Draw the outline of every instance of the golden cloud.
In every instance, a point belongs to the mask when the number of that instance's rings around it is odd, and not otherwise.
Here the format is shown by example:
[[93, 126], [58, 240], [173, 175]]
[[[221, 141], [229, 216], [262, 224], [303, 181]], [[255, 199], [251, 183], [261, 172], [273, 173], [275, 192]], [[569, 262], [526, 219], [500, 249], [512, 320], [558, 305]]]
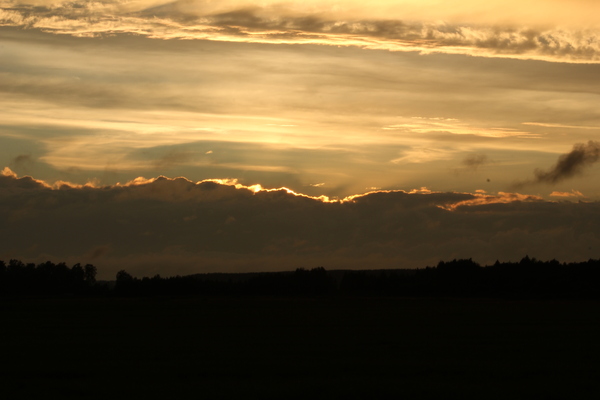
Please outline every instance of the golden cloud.
[[356, 46], [368, 49], [382, 49], [392, 51], [414, 51], [425, 53], [437, 52], [488, 57], [503, 57], [568, 62], [600, 63], [600, 31], [596, 19], [590, 16], [600, 14], [600, 7], [596, 3], [580, 1], [576, 2], [542, 1], [500, 2], [453, 1], [444, 3], [444, 8], [431, 1], [383, 1], [367, 4], [351, 0], [335, 2], [245, 1], [228, 1], [212, 2], [198, 0], [169, 2], [147, 1], [126, 3], [118, 1], [99, 3], [91, 1], [83, 1], [33, 4], [29, 2], [3, 1], [0, 16], [0, 25], [33, 28], [55, 33], [86, 37], [121, 34], [136, 34], [158, 39], [192, 39], [238, 42], [286, 44], [317, 44], [339, 46]]
[[576, 190], [572, 190], [571, 192], [566, 192], [554, 191], [549, 195], [552, 197], [585, 197], [581, 192]]

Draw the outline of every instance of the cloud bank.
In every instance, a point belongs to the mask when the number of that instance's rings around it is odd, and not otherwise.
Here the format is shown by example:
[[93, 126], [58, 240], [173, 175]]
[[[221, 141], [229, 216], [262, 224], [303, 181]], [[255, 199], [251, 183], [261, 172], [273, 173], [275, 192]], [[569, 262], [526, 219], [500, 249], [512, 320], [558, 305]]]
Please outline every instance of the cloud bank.
[[120, 34], [141, 35], [158, 39], [194, 39], [239, 42], [287, 44], [318, 44], [338, 46], [356, 46], [364, 48], [397, 51], [437, 52], [492, 57], [505, 57], [567, 62], [600, 62], [600, 30], [597, 22], [589, 15], [598, 15], [600, 6], [589, 2], [530, 1], [520, 2], [475, 2], [466, 0], [445, 2], [443, 7], [432, 1], [412, 1], [365, 3], [350, 0], [333, 2], [249, 1], [141, 1], [137, 2], [111, 1], [102, 2], [88, 1], [51, 2], [47, 1], [5, 0], [0, 5], [0, 25], [33, 28], [49, 32], [79, 36], [96, 36]]
[[544, 259], [556, 258], [567, 261], [596, 257], [600, 239], [600, 227], [589, 222], [600, 218], [600, 203], [548, 202], [537, 197], [514, 193], [482, 194], [433, 192], [425, 189], [412, 191], [376, 191], [335, 201], [298, 194], [284, 188], [269, 190], [256, 186], [243, 186], [234, 181], [210, 180], [195, 182], [182, 178], [140, 178], [125, 184], [101, 187], [73, 185], [64, 182], [53, 185], [28, 177], [20, 178], [6, 167], [0, 177], [0, 229], [3, 239], [0, 249], [0, 259], [47, 260], [64, 260], [70, 262], [90, 262], [98, 266], [103, 278], [112, 278], [117, 271], [124, 268], [137, 275], [171, 275], [201, 272], [287, 270], [300, 267], [351, 268], [406, 268], [432, 265], [443, 259], [472, 257], [483, 264], [497, 260], [518, 260], [526, 254]]

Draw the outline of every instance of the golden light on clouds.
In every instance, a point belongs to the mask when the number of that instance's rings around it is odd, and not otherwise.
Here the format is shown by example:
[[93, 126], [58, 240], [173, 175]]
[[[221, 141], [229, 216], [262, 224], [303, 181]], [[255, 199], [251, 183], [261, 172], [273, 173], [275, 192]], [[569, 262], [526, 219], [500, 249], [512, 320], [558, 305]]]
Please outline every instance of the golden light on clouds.
[[492, 127], [492, 128], [471, 126], [457, 119], [452, 118], [432, 117], [428, 118], [420, 117], [412, 117], [408, 118], [401, 118], [407, 122], [385, 126], [381, 129], [388, 130], [403, 130], [416, 133], [424, 133], [442, 131], [458, 135], [472, 135], [488, 137], [501, 137], [516, 136], [526, 138], [536, 138], [538, 135], [526, 131], [509, 128]]
[[551, 193], [550, 194], [551, 197], [561, 197], [565, 198], [572, 197], [585, 197], [581, 192], [576, 190], [573, 190], [569, 192], [560, 192], [554, 191]]
[[[204, 0], [108, 1], [0, 0], [0, 178], [1, 226], [11, 230], [9, 258], [99, 254], [113, 267], [129, 259], [144, 266], [152, 263], [240, 270], [252, 265], [301, 267], [327, 258], [327, 267], [389, 267], [396, 263], [414, 267], [457, 257], [511, 258], [537, 251], [550, 257], [591, 256], [600, 235], [590, 221], [598, 220], [600, 117], [600, 3], [595, 1], [524, 0], [320, 1], [212, 1]], [[89, 237], [68, 236], [82, 226], [99, 226]], [[59, 226], [74, 227], [48, 239], [35, 236]]]
[[588, 222], [600, 214], [598, 202], [545, 201], [537, 196], [503, 192], [498, 194], [441, 192], [424, 187], [410, 191], [394, 190], [378, 190], [337, 200], [321, 196], [304, 195], [287, 188], [265, 189], [258, 185], [243, 185], [234, 180], [207, 180], [196, 182], [183, 178], [137, 178], [124, 184], [102, 186], [67, 184], [51, 186], [40, 180], [26, 176], [21, 177], [6, 167], [0, 177], [0, 219], [7, 222], [0, 227], [9, 249], [3, 248], [3, 257], [12, 254], [27, 260], [57, 258], [102, 264], [103, 279], [110, 279], [125, 263], [134, 271], [147, 275], [149, 270], [165, 275], [205, 272], [227, 272], [278, 270], [284, 264], [295, 268], [318, 262], [325, 263], [329, 269], [358, 268], [420, 267], [434, 263], [439, 259], [470, 256], [491, 264], [497, 258], [515, 259], [530, 251], [544, 258], [570, 259], [588, 258], [599, 243], [597, 225]]
[[510, 193], [500, 192], [496, 195], [489, 195], [481, 193], [475, 194], [475, 198], [458, 202], [453, 204], [440, 206], [440, 207], [449, 211], [455, 211], [460, 209], [460, 207], [470, 207], [483, 205], [504, 204], [518, 202], [538, 202], [543, 200], [541, 197], [532, 195], [526, 195], [518, 193]]
[[497, 1], [380, 1], [367, 3], [351, 0], [333, 2], [309, 1], [298, 2], [288, 1], [187, 1], [165, 2], [147, 1], [125, 2], [33, 2], [14, 0], [1, 2], [0, 24], [7, 26], [21, 26], [83, 37], [120, 34], [135, 34], [157, 39], [186, 39], [279, 44], [315, 44], [339, 46], [356, 46], [364, 48], [397, 51], [441, 52], [455, 54], [578, 62], [597, 62], [599, 52], [597, 15], [600, 9], [596, 3], [588, 1]]

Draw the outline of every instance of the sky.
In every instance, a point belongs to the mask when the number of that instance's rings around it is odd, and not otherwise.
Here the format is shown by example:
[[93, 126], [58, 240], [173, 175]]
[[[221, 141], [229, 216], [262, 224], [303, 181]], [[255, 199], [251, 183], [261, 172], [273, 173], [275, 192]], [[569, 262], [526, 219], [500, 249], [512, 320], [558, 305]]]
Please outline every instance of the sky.
[[98, 267], [100, 277], [108, 278], [121, 268], [142, 276], [224, 271], [233, 272], [311, 268], [416, 268], [455, 258], [472, 258], [481, 263], [518, 260], [524, 256], [572, 261], [600, 258], [600, 107], [600, 3], [594, 0], [518, 0], [274, 1], [270, 0], [90, 1], [0, 0], [0, 235], [0, 260], [90, 262]]

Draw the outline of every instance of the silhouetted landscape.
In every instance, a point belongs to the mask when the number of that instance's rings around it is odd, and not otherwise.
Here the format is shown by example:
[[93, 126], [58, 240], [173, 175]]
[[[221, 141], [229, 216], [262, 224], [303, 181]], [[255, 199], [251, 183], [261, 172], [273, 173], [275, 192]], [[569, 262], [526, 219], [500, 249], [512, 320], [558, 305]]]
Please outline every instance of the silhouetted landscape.
[[600, 319], [598, 295], [599, 260], [569, 264], [526, 257], [517, 263], [500, 262], [483, 267], [471, 260], [454, 260], [418, 270], [328, 271], [322, 267], [275, 273], [208, 274], [163, 278], [159, 276], [135, 278], [123, 270], [111, 282], [96, 281], [96, 266], [47, 262], [36, 265], [13, 260], [1, 264], [2, 361], [0, 371], [3, 392], [10, 398], [113, 398], [150, 397], [263, 398], [380, 397], [480, 399], [592, 399], [600, 394], [597, 361], [600, 355]]
[[600, 295], [600, 260], [572, 263], [561, 263], [556, 260], [542, 261], [526, 256], [518, 262], [500, 262], [487, 266], [481, 266], [471, 259], [440, 261], [437, 266], [413, 270], [402, 269], [382, 270], [338, 270], [328, 271], [322, 267], [282, 272], [244, 273], [221, 273], [166, 277], [159, 276], [136, 278], [123, 269], [116, 274], [114, 282], [96, 282], [97, 268], [91, 264], [68, 266], [64, 263], [55, 264], [50, 261], [36, 265], [11, 259], [8, 264], [0, 260], [0, 291], [5, 295], [77, 295], [132, 296], [189, 295], [212, 296], [371, 296], [415, 297], [469, 297], [524, 299], [598, 299]]

